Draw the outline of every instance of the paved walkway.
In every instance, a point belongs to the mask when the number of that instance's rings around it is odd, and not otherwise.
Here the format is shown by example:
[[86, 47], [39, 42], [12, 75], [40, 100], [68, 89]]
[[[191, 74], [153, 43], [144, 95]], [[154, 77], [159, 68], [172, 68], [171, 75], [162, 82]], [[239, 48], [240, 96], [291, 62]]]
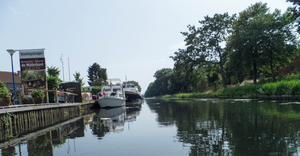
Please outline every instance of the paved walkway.
[[6, 112], [12, 113], [17, 112], [22, 112], [35, 110], [46, 109], [52, 108], [67, 107], [75, 107], [79, 105], [79, 103], [58, 103], [60, 104], [54, 103], [45, 103], [43, 104], [28, 104], [18, 105], [4, 106], [0, 106], [0, 114], [4, 114]]

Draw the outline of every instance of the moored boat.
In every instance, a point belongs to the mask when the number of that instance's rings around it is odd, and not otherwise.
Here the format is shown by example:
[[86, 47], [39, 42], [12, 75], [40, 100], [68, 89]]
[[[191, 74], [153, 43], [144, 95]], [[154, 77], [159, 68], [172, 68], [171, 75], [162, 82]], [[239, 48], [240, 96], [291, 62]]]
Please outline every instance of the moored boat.
[[[110, 85], [102, 86], [101, 93], [99, 93], [99, 99], [97, 99], [97, 102], [101, 108], [119, 107], [125, 106], [125, 97], [123, 89], [121, 85], [121, 80], [119, 79], [108, 79], [107, 81], [109, 84]], [[114, 84], [113, 83], [113, 82], [118, 82]]]
[[139, 91], [138, 92], [138, 87], [133, 84], [129, 84], [125, 83], [127, 84], [123, 85], [123, 89], [125, 94], [126, 100], [126, 102], [136, 102], [140, 103], [138, 102], [142, 101], [142, 97]]

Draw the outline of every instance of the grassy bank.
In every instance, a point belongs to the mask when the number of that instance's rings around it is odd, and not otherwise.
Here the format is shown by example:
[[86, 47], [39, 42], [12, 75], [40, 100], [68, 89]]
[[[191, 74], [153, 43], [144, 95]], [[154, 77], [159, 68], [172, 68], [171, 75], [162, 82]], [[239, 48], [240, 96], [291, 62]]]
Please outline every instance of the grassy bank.
[[270, 80], [263, 80], [259, 83], [255, 85], [256, 84], [247, 84], [243, 86], [237, 86], [233, 88], [222, 88], [218, 90], [214, 91], [211, 90], [203, 93], [181, 93], [170, 95], [165, 95], [160, 97], [165, 98], [257, 98], [258, 95], [300, 95], [300, 74], [290, 74], [292, 75], [288, 75], [278, 78], [278, 82], [270, 82]]

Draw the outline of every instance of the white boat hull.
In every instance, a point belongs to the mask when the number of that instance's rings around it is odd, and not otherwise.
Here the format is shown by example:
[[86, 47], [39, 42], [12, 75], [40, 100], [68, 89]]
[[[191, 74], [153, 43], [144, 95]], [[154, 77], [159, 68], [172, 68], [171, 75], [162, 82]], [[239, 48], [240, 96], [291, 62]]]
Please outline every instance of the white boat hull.
[[104, 109], [100, 109], [99, 116], [102, 118], [112, 118], [122, 114], [125, 113], [126, 109], [126, 107], [116, 107], [118, 108]]
[[118, 98], [114, 97], [110, 97], [105, 96], [101, 97], [98, 99], [97, 100], [98, 103], [101, 108], [107, 108], [116, 107], [120, 107], [125, 106], [125, 99]]

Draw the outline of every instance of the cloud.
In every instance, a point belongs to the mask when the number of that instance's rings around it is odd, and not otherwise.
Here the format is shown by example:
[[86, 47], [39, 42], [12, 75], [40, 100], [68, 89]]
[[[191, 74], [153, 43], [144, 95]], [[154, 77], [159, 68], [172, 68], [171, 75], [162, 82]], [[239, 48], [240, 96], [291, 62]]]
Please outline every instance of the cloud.
[[30, 16], [30, 14], [26, 12], [19, 12], [15, 9], [11, 7], [8, 7], [9, 10], [11, 10], [13, 14], [20, 15]]
[[187, 46], [185, 46], [186, 42], [183, 41], [184, 42], [181, 42], [171, 46], [170, 49], [174, 50], [183, 49]]

